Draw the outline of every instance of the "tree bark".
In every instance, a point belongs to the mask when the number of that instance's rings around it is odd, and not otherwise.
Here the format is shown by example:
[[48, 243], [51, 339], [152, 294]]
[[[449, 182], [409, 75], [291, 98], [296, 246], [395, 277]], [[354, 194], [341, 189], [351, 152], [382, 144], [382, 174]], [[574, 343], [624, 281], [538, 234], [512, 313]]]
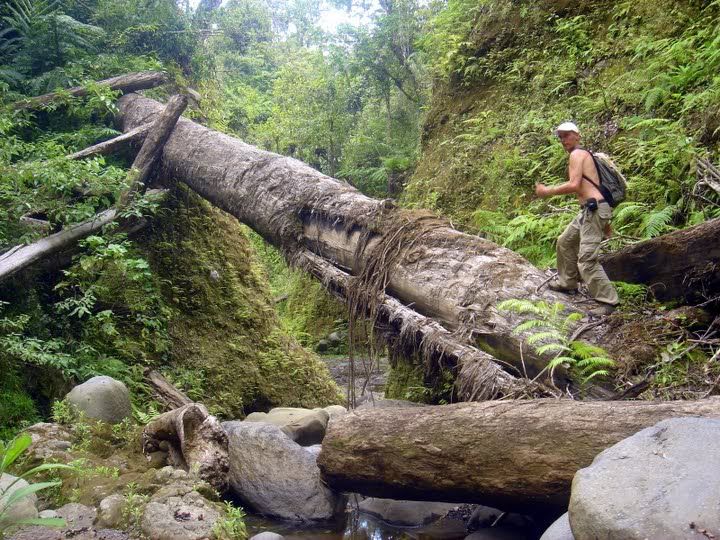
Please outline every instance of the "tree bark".
[[599, 452], [642, 429], [668, 418], [690, 416], [720, 418], [720, 397], [693, 402], [583, 402], [564, 400], [501, 401], [400, 409], [373, 409], [357, 411], [335, 419], [329, 424], [318, 461], [324, 480], [334, 490], [387, 498], [479, 503], [503, 509], [534, 513], [545, 512], [563, 513], [567, 509], [572, 478], [578, 469], [588, 466]]
[[611, 280], [647, 285], [658, 300], [680, 299], [696, 304], [720, 295], [720, 217], [692, 227], [628, 246], [616, 252], [601, 256], [601, 262]]
[[162, 374], [154, 370], [150, 370], [146, 373], [147, 381], [153, 389], [154, 396], [171, 409], [175, 409], [193, 403], [191, 399], [168, 381]]
[[[164, 150], [161, 163], [168, 177], [184, 182], [207, 200], [249, 225], [271, 243], [281, 248], [288, 257], [307, 249], [359, 279], [355, 284], [354, 302], [370, 306], [381, 291], [393, 297], [420, 314], [433, 319], [468, 345], [476, 346], [501, 362], [513, 364], [520, 373], [533, 377], [542, 372], [550, 358], [521, 347], [526, 335], [514, 333], [514, 328], [533, 316], [499, 311], [496, 304], [507, 299], [540, 300], [563, 303], [570, 309], [584, 313], [591, 305], [542, 287], [547, 276], [519, 255], [488, 240], [456, 231], [446, 221], [422, 212], [397, 209], [392, 204], [367, 197], [346, 183], [329, 177], [296, 160], [261, 150], [232, 137], [218, 133], [185, 119], [180, 119]], [[161, 103], [130, 93], [119, 100], [119, 124], [127, 131], [152, 120], [162, 109]], [[594, 328], [583, 334], [583, 338], [603, 345], [601, 334]], [[568, 382], [559, 381], [564, 389]]]
[[[40, 239], [31, 244], [15, 246], [4, 253], [0, 256], [0, 284], [15, 274], [32, 266], [46, 261], [50, 263], [46, 266], [56, 268], [68, 263], [71, 257], [62, 257], [55, 260], [50, 259], [55, 255], [66, 252], [74, 248], [79, 240], [98, 232], [106, 225], [115, 221], [118, 214], [117, 210], [113, 208], [104, 211], [87, 221], [69, 227], [59, 232]], [[146, 219], [130, 219], [120, 224], [122, 231], [131, 234], [145, 227], [148, 223]], [[164, 197], [168, 192], [164, 190], [153, 190], [153, 196]]]
[[217, 419], [209, 413], [202, 404], [192, 403], [163, 414], [148, 424], [143, 431], [143, 452], [147, 454], [160, 450], [162, 440], [170, 444], [169, 459], [176, 466], [187, 470], [196, 469], [200, 477], [221, 493], [227, 491], [229, 470], [228, 437]]
[[158, 160], [169, 137], [188, 102], [186, 97], [181, 95], [175, 95], [169, 101], [162, 112], [149, 129], [142, 146], [134, 160], [127, 178], [129, 186], [127, 190], [121, 194], [117, 205], [120, 209], [129, 205], [135, 195], [144, 191], [146, 183], [155, 164]]
[[66, 156], [69, 160], [75, 160], [97, 155], [106, 155], [117, 151], [134, 142], [145, 138], [151, 126], [148, 123], [112, 139], [102, 142], [84, 149], [80, 151]]
[[[140, 90], [152, 88], [165, 84], [167, 81], [167, 75], [161, 72], [150, 71], [127, 74], [96, 82], [99, 85], [107, 86], [114, 90], [119, 90], [126, 94]], [[55, 92], [42, 95], [17, 102], [13, 105], [17, 109], [34, 109], [39, 108], [57, 99], [59, 95], [68, 93], [73, 96], [78, 97], [87, 95], [88, 91], [87, 87], [81, 87], [69, 88], [61, 93]]]

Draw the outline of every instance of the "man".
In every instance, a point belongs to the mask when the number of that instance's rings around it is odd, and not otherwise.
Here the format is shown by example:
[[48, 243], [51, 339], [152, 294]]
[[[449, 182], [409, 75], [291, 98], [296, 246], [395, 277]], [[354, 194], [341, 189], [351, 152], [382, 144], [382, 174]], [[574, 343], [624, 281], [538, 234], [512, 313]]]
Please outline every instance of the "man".
[[536, 195], [541, 198], [565, 194], [576, 194], [581, 207], [580, 212], [567, 227], [557, 240], [557, 256], [558, 278], [547, 286], [556, 292], [575, 293], [580, 279], [586, 283], [590, 293], [599, 305], [596, 309], [591, 310], [591, 314], [600, 316], [610, 314], [615, 308], [619, 301], [617, 293], [599, 262], [600, 244], [603, 238], [603, 233], [608, 230], [612, 214], [612, 209], [595, 185], [600, 185], [600, 179], [593, 160], [589, 152], [580, 147], [580, 133], [578, 128], [573, 122], [565, 122], [558, 126], [555, 132], [564, 148], [570, 154], [568, 169], [568, 181], [558, 186], [549, 187], [539, 183], [535, 185]]

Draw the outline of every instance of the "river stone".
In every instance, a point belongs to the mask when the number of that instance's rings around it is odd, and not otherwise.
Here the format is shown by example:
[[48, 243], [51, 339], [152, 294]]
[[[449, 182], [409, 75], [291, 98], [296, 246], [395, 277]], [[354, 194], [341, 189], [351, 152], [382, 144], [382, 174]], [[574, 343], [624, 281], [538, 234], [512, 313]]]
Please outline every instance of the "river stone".
[[70, 530], [89, 529], [93, 526], [97, 513], [95, 508], [76, 503], [69, 503], [56, 510], [58, 516], [65, 519], [66, 523], [66, 529]]
[[25, 429], [24, 432], [30, 435], [32, 442], [25, 454], [31, 463], [35, 464], [39, 462], [59, 462], [64, 463], [70, 460], [69, 454], [72, 444], [73, 435], [69, 428], [59, 424], [53, 423], [37, 423]]
[[[38, 512], [36, 507], [37, 501], [37, 496], [33, 493], [27, 495], [10, 506], [7, 512], [9, 521], [16, 521], [22, 519], [34, 518], [38, 517]], [[0, 508], [4, 507], [6, 501], [12, 493], [29, 485], [27, 481], [23, 479], [18, 480], [11, 488], [10, 485], [17, 480], [17, 477], [4, 473], [0, 477]]]
[[154, 540], [199, 540], [212, 537], [212, 530], [216, 522], [221, 516], [217, 509], [196, 491], [192, 491], [181, 497], [167, 497], [162, 500], [152, 501], [145, 506], [141, 522], [142, 532], [148, 537]]
[[331, 405], [321, 409], [328, 413], [331, 420], [336, 417], [343, 416], [348, 412], [346, 408], [340, 405]]
[[344, 511], [346, 497], [331, 491], [323, 484], [316, 461], [316, 455], [293, 442], [277, 426], [265, 423], [232, 421], [221, 424], [229, 437], [230, 489], [259, 513], [286, 519], [304, 521], [332, 519]]
[[96, 376], [82, 384], [75, 387], [67, 394], [66, 399], [73, 408], [84, 413], [87, 418], [95, 419], [112, 424], [116, 424], [131, 416], [131, 405], [129, 391], [123, 383], [107, 376]]
[[717, 473], [720, 469], [720, 420], [699, 418], [678, 418], [663, 421], [619, 442], [598, 455], [590, 466], [577, 472], [573, 480], [569, 512], [569, 519], [573, 533], [578, 538], [608, 539], [685, 538], [698, 539], [701, 529], [720, 538], [720, 483], [717, 479]]
[[428, 524], [444, 516], [451, 510], [457, 507], [457, 504], [437, 502], [430, 502], [384, 499], [379, 498], [368, 498], [359, 503], [359, 511], [371, 515], [391, 525], [403, 527], [414, 527]]
[[328, 411], [321, 409], [288, 408], [274, 408], [268, 413], [251, 413], [244, 421], [253, 422], [264, 422], [279, 426], [288, 437], [302, 446], [307, 446], [322, 443], [330, 416]]
[[123, 516], [123, 511], [125, 507], [126, 499], [121, 494], [114, 494], [102, 499], [99, 505], [96, 525], [99, 527], [106, 527], [111, 528], [117, 526], [121, 523]]
[[284, 536], [278, 534], [273, 532], [265, 531], [251, 537], [249, 540], [283, 540]]
[[539, 540], [575, 540], [575, 538], [570, 527], [569, 516], [567, 512], [550, 525], [550, 526], [543, 534]]

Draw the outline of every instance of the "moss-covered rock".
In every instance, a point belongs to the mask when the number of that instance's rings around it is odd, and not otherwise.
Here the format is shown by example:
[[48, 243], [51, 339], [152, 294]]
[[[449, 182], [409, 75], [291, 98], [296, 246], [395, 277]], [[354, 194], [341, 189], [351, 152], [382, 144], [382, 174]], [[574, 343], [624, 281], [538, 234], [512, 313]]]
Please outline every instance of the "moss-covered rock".
[[162, 294], [173, 311], [168, 328], [170, 339], [169, 362], [160, 369], [192, 398], [203, 402], [215, 413], [228, 418], [236, 418], [257, 410], [265, 410], [278, 405], [310, 407], [327, 405], [338, 401], [338, 390], [321, 361], [282, 331], [269, 294], [269, 287], [243, 228], [236, 219], [218, 210], [188, 191], [179, 189], [168, 207], [139, 242], [161, 284]]

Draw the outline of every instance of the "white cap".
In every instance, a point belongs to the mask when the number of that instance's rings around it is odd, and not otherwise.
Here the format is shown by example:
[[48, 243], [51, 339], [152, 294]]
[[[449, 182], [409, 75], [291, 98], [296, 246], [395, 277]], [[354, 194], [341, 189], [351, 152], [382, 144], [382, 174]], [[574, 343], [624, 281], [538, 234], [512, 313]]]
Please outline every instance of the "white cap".
[[579, 129], [575, 123], [571, 122], [562, 122], [554, 131], [555, 136], [560, 132], [574, 132], [580, 134]]

